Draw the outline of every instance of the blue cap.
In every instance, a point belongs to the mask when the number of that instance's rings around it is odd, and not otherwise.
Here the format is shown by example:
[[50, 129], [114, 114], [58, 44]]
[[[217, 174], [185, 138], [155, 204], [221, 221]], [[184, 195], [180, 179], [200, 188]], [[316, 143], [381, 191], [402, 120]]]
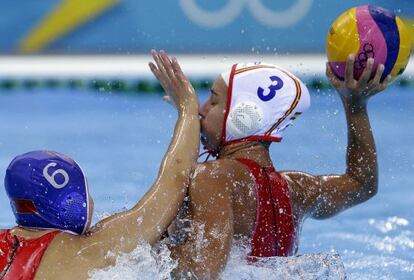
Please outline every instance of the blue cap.
[[89, 193], [86, 178], [81, 168], [73, 159], [58, 153], [50, 151], [34, 151], [16, 157], [10, 164], [6, 171], [5, 182], [5, 188], [8, 196], [18, 225], [31, 228], [58, 229], [71, 232], [77, 234], [83, 234], [86, 230], [89, 220]]

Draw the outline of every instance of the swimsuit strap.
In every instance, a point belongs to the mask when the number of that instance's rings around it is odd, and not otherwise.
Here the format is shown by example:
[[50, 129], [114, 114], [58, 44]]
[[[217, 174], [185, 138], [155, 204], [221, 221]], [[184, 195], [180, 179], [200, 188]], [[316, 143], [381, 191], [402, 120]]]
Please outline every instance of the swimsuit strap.
[[252, 251], [250, 256], [262, 257], [277, 256], [288, 256], [293, 254], [296, 246], [296, 224], [292, 212], [291, 204], [288, 186], [286, 180], [275, 170], [273, 166], [267, 167], [262, 167], [255, 161], [248, 159], [236, 159], [241, 163], [245, 165], [255, 177], [256, 187], [257, 208], [256, 213], [256, 222], [252, 238]]
[[274, 170], [270, 172], [264, 172], [269, 176], [271, 193], [273, 200], [273, 205], [275, 216], [275, 224], [277, 240], [278, 240], [277, 247], [278, 248], [277, 253], [278, 256], [288, 256], [293, 254], [296, 250], [297, 239], [296, 222], [293, 214], [289, 188], [286, 180], [281, 176], [282, 175]]
[[37, 238], [27, 239], [12, 234], [7, 229], [6, 234], [0, 235], [4, 239], [0, 239], [0, 243], [4, 241], [7, 243], [9, 252], [7, 257], [7, 264], [0, 275], [0, 280], [10, 280], [19, 279], [30, 280], [34, 279], [37, 269], [40, 264], [41, 260], [49, 245], [53, 240], [61, 231], [53, 231], [45, 234]]
[[1, 232], [0, 233], [0, 280], [3, 280], [9, 269], [13, 260], [15, 254], [19, 245], [19, 241], [17, 239], [15, 235], [10, 234], [10, 230], [6, 230]]
[[277, 242], [276, 237], [276, 230], [274, 224], [274, 211], [272, 205], [272, 200], [269, 187], [270, 187], [269, 179], [261, 166], [254, 161], [246, 159], [237, 159], [238, 161], [246, 166], [255, 179], [256, 195], [256, 218], [251, 241], [251, 251], [249, 256], [262, 257], [275, 256], [277, 253], [275, 246]]

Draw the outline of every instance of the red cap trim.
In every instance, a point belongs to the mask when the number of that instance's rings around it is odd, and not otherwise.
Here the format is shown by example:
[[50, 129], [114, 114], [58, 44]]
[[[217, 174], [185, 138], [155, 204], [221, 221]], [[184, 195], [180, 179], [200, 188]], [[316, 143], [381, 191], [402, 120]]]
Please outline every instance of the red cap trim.
[[245, 138], [233, 140], [226, 142], [225, 142], [224, 146], [232, 144], [245, 142], [252, 141], [260, 141], [258, 140], [273, 142], [281, 142], [282, 138], [280, 137], [269, 136], [253, 135], [255, 136], [250, 136]]
[[37, 213], [37, 210], [32, 200], [21, 199], [17, 199], [13, 201], [16, 212], [20, 214], [33, 214]]
[[225, 114], [224, 119], [222, 130], [222, 135], [221, 146], [224, 146], [226, 142], [226, 127], [227, 119], [229, 114], [231, 102], [233, 85], [234, 76], [236, 71], [237, 65], [238, 64], [234, 64], [232, 67], [230, 74], [229, 81], [229, 83], [227, 93], [227, 99], [226, 110]]

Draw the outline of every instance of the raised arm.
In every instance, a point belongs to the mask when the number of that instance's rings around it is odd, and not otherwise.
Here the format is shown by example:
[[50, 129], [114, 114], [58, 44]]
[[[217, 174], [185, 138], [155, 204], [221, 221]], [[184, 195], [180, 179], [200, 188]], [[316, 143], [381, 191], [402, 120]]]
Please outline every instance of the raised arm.
[[111, 251], [114, 253], [129, 252], [136, 248], [140, 241], [146, 241], [152, 244], [158, 241], [178, 212], [186, 194], [190, 176], [195, 166], [199, 149], [199, 138], [200, 124], [198, 114], [198, 102], [193, 88], [181, 70], [179, 65], [175, 58], [171, 59], [163, 52], [152, 51], [152, 55], [157, 65], [149, 63], [151, 70], [160, 82], [166, 93], [165, 99], [174, 104], [178, 112], [178, 119], [170, 145], [162, 161], [157, 180], [145, 195], [132, 209], [109, 217], [99, 222], [92, 230], [89, 237], [85, 237], [85, 242], [98, 244], [101, 252]]
[[346, 172], [342, 175], [330, 175], [314, 176], [309, 174], [297, 172], [282, 172], [291, 187], [295, 206], [301, 209], [304, 215], [309, 215], [315, 218], [323, 219], [334, 215], [343, 210], [368, 200], [377, 193], [378, 185], [378, 173], [376, 149], [367, 111], [367, 102], [370, 97], [385, 89], [390, 78], [389, 76], [382, 84], [380, 80], [384, 70], [383, 64], [379, 66], [374, 78], [370, 80], [374, 59], [369, 59], [366, 68], [358, 82], [354, 79], [353, 68], [355, 58], [352, 54], [347, 60], [345, 81], [339, 80], [332, 72], [329, 66], [327, 66], [327, 76], [340, 95], [346, 115], [348, 131], [348, 143], [346, 155]]

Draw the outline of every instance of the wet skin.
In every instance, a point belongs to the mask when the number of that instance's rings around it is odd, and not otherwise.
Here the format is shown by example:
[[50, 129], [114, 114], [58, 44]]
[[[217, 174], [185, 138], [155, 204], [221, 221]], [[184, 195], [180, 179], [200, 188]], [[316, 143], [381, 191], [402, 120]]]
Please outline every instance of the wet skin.
[[[191, 233], [185, 243], [171, 247], [174, 257], [180, 262], [175, 274], [191, 272], [201, 279], [217, 279], [224, 268], [234, 238], [250, 238], [255, 221], [256, 209], [255, 183], [249, 171], [235, 159], [244, 158], [253, 160], [263, 167], [271, 166], [272, 164], [267, 145], [259, 142], [249, 142], [220, 147], [220, 143], [226, 103], [227, 88], [222, 78], [218, 78], [214, 84], [210, 97], [200, 109], [202, 138], [205, 146], [220, 153], [217, 160], [202, 163], [197, 166], [189, 191], [190, 199], [188, 217], [192, 222]], [[374, 78], [370, 80], [373, 63], [372, 59], [368, 60], [367, 66], [359, 81], [353, 79], [354, 56], [350, 56], [347, 62], [345, 82], [338, 80], [327, 66], [327, 76], [339, 94], [343, 103], [347, 119], [348, 133], [348, 144], [346, 156], [346, 173], [338, 175], [322, 175], [318, 176], [296, 171], [280, 171], [282, 175], [288, 183], [293, 212], [299, 231], [304, 218], [311, 217], [317, 219], [329, 218], [346, 209], [370, 199], [376, 194], [378, 187], [378, 175], [376, 151], [367, 112], [368, 99], [386, 88], [390, 77], [380, 84], [380, 78], [384, 69], [383, 65], [379, 67]], [[207, 242], [200, 244], [200, 237]]]
[[[177, 214], [186, 194], [190, 177], [195, 167], [199, 148], [200, 124], [198, 114], [198, 102], [193, 88], [182, 72], [178, 63], [175, 59], [171, 59], [163, 52], [152, 51], [155, 63], [150, 63], [150, 69], [159, 80], [166, 93], [165, 99], [173, 104], [177, 110], [178, 116], [173, 136], [168, 149], [161, 163], [158, 176], [152, 187], [137, 203], [132, 209], [111, 216], [99, 222], [93, 227], [87, 230], [87, 234], [79, 236], [63, 232], [58, 234], [52, 241], [44, 254], [36, 273], [35, 279], [51, 279], [55, 280], [78, 279], [89, 279], [88, 273], [95, 269], [102, 269], [115, 264], [116, 258], [121, 254], [131, 252], [144, 241], [152, 245], [159, 240]], [[12, 228], [12, 233], [27, 239], [39, 237], [45, 234], [51, 230], [35, 230], [19, 227]], [[93, 210], [93, 202], [90, 197], [89, 214], [91, 218]]]
[[[192, 100], [191, 105], [178, 104], [180, 115], [172, 142], [168, 152], [161, 165], [159, 177], [150, 190], [133, 209], [113, 216], [100, 222], [89, 235], [75, 236], [65, 233], [59, 234], [49, 246], [39, 268], [36, 279], [86, 279], [90, 270], [104, 268], [114, 264], [116, 255], [132, 251], [142, 239], [154, 245], [177, 213], [179, 205], [183, 201], [190, 172], [198, 150], [199, 123], [195, 109], [197, 105]], [[191, 272], [202, 279], [217, 279], [226, 264], [232, 243], [234, 237], [250, 237], [255, 221], [255, 186], [250, 172], [235, 159], [240, 158], [253, 159], [263, 167], [272, 165], [267, 146], [258, 142], [248, 142], [223, 147], [219, 149], [219, 159], [197, 165], [191, 180], [188, 192], [190, 199], [188, 216], [192, 221], [192, 231], [187, 241], [179, 246], [171, 247], [173, 256], [180, 262], [176, 274]], [[301, 172], [280, 172], [288, 182], [294, 214], [299, 224], [305, 217], [327, 218], [370, 198], [378, 191], [378, 176], [375, 145], [372, 135], [366, 108], [368, 99], [386, 88], [388, 80], [381, 84], [380, 79], [384, 67], [380, 67], [374, 79], [369, 81], [373, 61], [369, 59], [367, 68], [358, 82], [354, 80], [352, 71], [355, 57], [350, 57], [347, 63], [346, 78], [344, 82], [337, 80], [328, 67], [327, 75], [340, 95], [346, 113], [348, 126], [347, 171], [343, 174], [315, 176]], [[224, 114], [226, 87], [220, 77], [212, 87], [218, 97], [211, 96], [200, 110], [202, 131], [206, 147], [213, 149], [219, 148]], [[193, 89], [183, 75], [174, 74], [180, 67], [163, 54], [153, 54], [158, 66], [152, 65], [152, 69], [168, 94], [167, 99], [180, 97], [179, 93], [191, 93]], [[44, 234], [48, 231], [32, 231], [27, 229], [15, 228], [14, 233], [31, 239]], [[137, 218], [144, 215], [143, 223], [139, 223]], [[200, 245], [199, 237], [204, 241]], [[109, 250], [115, 254], [108, 255]], [[182, 110], [191, 107], [190, 111]]]

